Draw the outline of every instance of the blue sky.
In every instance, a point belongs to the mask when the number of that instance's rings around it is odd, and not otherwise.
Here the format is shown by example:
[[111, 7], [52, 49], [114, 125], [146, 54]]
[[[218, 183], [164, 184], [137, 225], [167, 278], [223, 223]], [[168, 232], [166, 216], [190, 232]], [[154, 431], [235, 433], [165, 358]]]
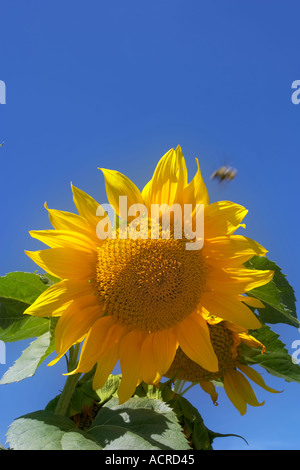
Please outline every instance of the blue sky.
[[[299, 196], [300, 106], [291, 103], [292, 81], [300, 79], [299, 42], [299, 1], [246, 0], [182, 1], [175, 0], [79, 1], [2, 0], [0, 16], [0, 79], [6, 83], [6, 105], [0, 105], [0, 140], [6, 142], [0, 150], [0, 212], [1, 216], [0, 253], [0, 276], [12, 271], [34, 271], [36, 267], [23, 251], [39, 249], [40, 245], [28, 235], [28, 230], [50, 228], [43, 202], [51, 208], [74, 211], [70, 182], [94, 196], [101, 203], [106, 202], [103, 177], [97, 167], [116, 169], [128, 175], [141, 189], [151, 177], [157, 161], [170, 148], [181, 144], [191, 178], [197, 169], [194, 158], [198, 157], [212, 200], [232, 200], [248, 208], [246, 235], [257, 240], [269, 250], [269, 257], [280, 266], [298, 295], [300, 289], [298, 271]], [[264, 374], [269, 385], [285, 392], [276, 396], [255, 388], [260, 400], [266, 400], [264, 407], [252, 408], [242, 418], [221, 392], [218, 408], [195, 387], [188, 396], [201, 413], [207, 426], [217, 432], [242, 434], [250, 445], [236, 438], [217, 439], [215, 449], [299, 449], [299, 384], [288, 383]], [[4, 443], [7, 427], [18, 416], [42, 408], [63, 386], [64, 363], [51, 368], [42, 366], [35, 377], [13, 385], [0, 386], [0, 442]], [[237, 179], [220, 187], [209, 179], [210, 175], [220, 164], [233, 164], [238, 170]], [[0, 376], [12, 365], [29, 342], [7, 344], [7, 365], [0, 365]], [[275, 329], [291, 353], [292, 342], [300, 337], [295, 328], [277, 324]]]

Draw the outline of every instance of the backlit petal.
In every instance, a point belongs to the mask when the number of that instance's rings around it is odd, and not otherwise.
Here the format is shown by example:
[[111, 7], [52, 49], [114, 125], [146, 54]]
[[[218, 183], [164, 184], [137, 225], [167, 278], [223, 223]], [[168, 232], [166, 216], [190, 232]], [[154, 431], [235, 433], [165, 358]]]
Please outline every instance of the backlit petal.
[[64, 248], [60, 247], [58, 248], [54, 248], [33, 252], [25, 251], [26, 254], [39, 266], [45, 271], [61, 279], [76, 279], [87, 280], [93, 278], [97, 259], [97, 253], [90, 253], [87, 251], [81, 250], [77, 250], [70, 248]]
[[155, 170], [152, 178], [145, 187], [142, 193], [149, 210], [151, 204], [166, 204], [170, 207], [175, 203], [180, 203], [181, 194], [184, 188], [187, 184], [187, 171], [184, 156], [179, 145], [176, 150], [172, 149], [167, 152], [160, 160]]
[[[145, 205], [142, 195], [137, 187], [131, 180], [121, 173], [117, 171], [100, 168], [104, 175], [105, 180], [105, 184], [107, 196], [109, 203], [114, 209], [118, 216], [129, 221], [128, 210], [131, 206], [139, 204], [140, 205]], [[120, 206], [120, 196], [126, 196], [127, 200], [123, 207], [122, 202]]]
[[209, 293], [204, 293], [201, 298], [201, 302], [204, 307], [212, 314], [243, 327], [249, 329], [256, 329], [261, 327], [261, 324], [252, 311], [245, 305], [233, 296], [227, 295], [224, 293], [218, 292], [216, 295], [213, 291]]
[[[230, 267], [241, 266], [255, 255], [259, 256], [263, 256], [268, 252], [260, 244], [246, 237], [239, 235], [233, 235], [229, 236], [218, 236], [210, 239], [206, 239], [204, 245], [202, 252], [203, 256], [208, 258], [208, 261], [219, 264], [224, 267]], [[206, 231], [205, 232], [205, 236], [207, 236]]]
[[241, 223], [248, 211], [242, 206], [229, 201], [220, 201], [211, 204], [205, 207], [204, 218], [205, 238], [212, 238], [226, 235], [230, 235], [236, 231], [241, 225]]
[[128, 400], [134, 392], [139, 382], [141, 373], [140, 368], [140, 352], [143, 341], [146, 335], [140, 331], [133, 331], [126, 334], [120, 341], [119, 348], [120, 368], [121, 366], [122, 378], [118, 391], [119, 401], [120, 404]]
[[180, 201], [182, 205], [183, 204], [190, 204], [194, 205], [197, 204], [201, 204], [208, 205], [209, 201], [209, 197], [207, 189], [202, 177], [198, 159], [196, 158], [197, 167], [198, 167], [197, 171], [194, 177], [190, 183], [183, 189]]
[[89, 282], [64, 280], [51, 286], [39, 296], [33, 304], [25, 310], [24, 314], [33, 315], [39, 317], [44, 317], [57, 316], [56, 312], [59, 308], [61, 312], [61, 307], [68, 304], [75, 299], [88, 294], [93, 295], [93, 290]]
[[218, 361], [212, 346], [208, 328], [206, 321], [202, 318], [200, 314], [196, 313], [184, 319], [178, 326], [174, 327], [180, 347], [190, 359], [209, 371], [216, 372], [218, 369]]
[[92, 197], [80, 189], [71, 184], [73, 195], [73, 200], [76, 207], [80, 216], [84, 218], [88, 223], [93, 231], [96, 232], [96, 228], [97, 224], [101, 218], [105, 216], [105, 211], [101, 211], [103, 212], [100, 218], [97, 214], [100, 206], [98, 202]]

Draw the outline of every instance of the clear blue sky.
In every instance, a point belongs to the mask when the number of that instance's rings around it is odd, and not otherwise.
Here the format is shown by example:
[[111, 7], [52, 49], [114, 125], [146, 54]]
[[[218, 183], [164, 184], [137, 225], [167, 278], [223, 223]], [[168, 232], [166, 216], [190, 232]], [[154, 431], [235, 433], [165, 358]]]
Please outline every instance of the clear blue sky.
[[[2, 0], [0, 12], [0, 79], [5, 81], [7, 89], [6, 104], [0, 106], [0, 141], [6, 141], [0, 151], [0, 208], [1, 220], [0, 249], [0, 275], [19, 270], [33, 272], [37, 267], [24, 255], [24, 250], [40, 249], [40, 244], [29, 237], [28, 230], [50, 228], [43, 202], [51, 208], [74, 211], [70, 182], [94, 196], [101, 203], [106, 202], [103, 178], [97, 166], [116, 169], [126, 174], [141, 188], [148, 181], [158, 160], [169, 148], [181, 145], [192, 177], [196, 169], [194, 157], [198, 157], [212, 200], [228, 199], [244, 205], [249, 209], [246, 234], [262, 243], [269, 251], [269, 258], [278, 263], [299, 296], [299, 205], [300, 106], [291, 103], [291, 82], [300, 79], [299, 24], [300, 6], [298, 1], [222, 0], [153, 0], [149, 1], [57, 0]], [[217, 432], [242, 434], [248, 441], [249, 447], [236, 438], [217, 439], [214, 445], [215, 449], [300, 449], [299, 426], [300, 413], [299, 406], [300, 384], [286, 383], [265, 373], [264, 378], [273, 388], [285, 389], [284, 393], [275, 396], [256, 388], [258, 399], [267, 401], [263, 408], [250, 408], [242, 418], [221, 392], [218, 408], [213, 406], [208, 397], [194, 389], [188, 397], [201, 413], [207, 426]], [[63, 362], [52, 368], [42, 366], [36, 376], [14, 385], [0, 386], [0, 442], [4, 443], [7, 426], [20, 415], [43, 408], [62, 387], [64, 366]], [[238, 176], [233, 183], [220, 187], [208, 180], [211, 172], [224, 162], [237, 166]], [[1, 376], [27, 346], [26, 342], [7, 345], [7, 365], [0, 365]], [[292, 342], [300, 338], [296, 328], [279, 325], [275, 328], [290, 351]]]

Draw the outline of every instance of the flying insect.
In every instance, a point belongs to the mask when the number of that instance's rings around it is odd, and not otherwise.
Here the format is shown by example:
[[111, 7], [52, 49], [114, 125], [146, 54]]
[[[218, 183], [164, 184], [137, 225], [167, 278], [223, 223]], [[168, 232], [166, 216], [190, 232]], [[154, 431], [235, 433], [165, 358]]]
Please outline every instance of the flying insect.
[[229, 181], [233, 180], [235, 177], [237, 173], [237, 171], [236, 169], [232, 167], [223, 166], [221, 167], [212, 173], [211, 178], [212, 179], [218, 179], [220, 183], [226, 180]]

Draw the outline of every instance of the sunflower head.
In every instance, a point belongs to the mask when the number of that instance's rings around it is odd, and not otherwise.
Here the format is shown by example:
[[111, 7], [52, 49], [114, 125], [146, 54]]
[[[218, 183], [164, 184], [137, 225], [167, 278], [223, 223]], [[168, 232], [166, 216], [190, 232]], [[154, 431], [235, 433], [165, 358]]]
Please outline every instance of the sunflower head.
[[211, 319], [209, 324], [210, 336], [213, 347], [218, 359], [219, 369], [217, 372], [211, 372], [206, 370], [186, 356], [179, 347], [169, 371], [164, 375], [169, 378], [175, 377], [178, 379], [200, 384], [201, 388], [206, 392], [210, 394], [214, 404], [217, 404], [218, 395], [214, 383], [218, 383], [223, 384], [227, 396], [242, 415], [246, 414], [247, 404], [254, 406], [261, 406], [265, 402], [259, 403], [250, 384], [245, 376], [266, 390], [272, 393], [278, 393], [277, 391], [267, 386], [258, 372], [246, 365], [243, 357], [241, 345], [243, 343], [255, 348], [260, 348], [262, 353], [265, 353], [265, 346], [257, 340], [246, 331], [238, 326], [217, 319]]
[[[219, 317], [230, 324], [253, 329], [262, 326], [248, 305], [257, 306], [258, 301], [245, 295], [249, 290], [267, 283], [272, 279], [273, 272], [246, 269], [244, 263], [254, 255], [265, 256], [266, 250], [258, 243], [244, 236], [235, 234], [247, 212], [245, 208], [232, 202], [224, 201], [209, 204], [208, 193], [196, 158], [197, 170], [193, 179], [189, 182], [184, 158], [180, 146], [168, 151], [160, 160], [150, 180], [141, 191], [132, 181], [118, 171], [102, 169], [109, 205], [114, 210], [118, 223], [113, 231], [107, 213], [94, 198], [72, 185], [73, 198], [78, 214], [46, 208], [54, 230], [32, 231], [31, 235], [47, 245], [48, 249], [27, 253], [35, 263], [47, 272], [62, 280], [49, 287], [24, 313], [42, 317], [59, 316], [55, 332], [56, 358], [51, 364], [60, 359], [74, 343], [83, 343], [77, 368], [70, 373], [86, 373], [97, 364], [93, 385], [95, 389], [102, 387], [119, 360], [123, 378], [118, 391], [121, 403], [130, 398], [139, 383], [157, 384], [170, 368], [177, 353], [184, 355], [210, 374], [219, 374], [225, 367], [216, 344], [231, 344], [228, 332], [220, 325], [215, 327], [213, 335], [207, 315]], [[204, 227], [200, 233], [195, 229]]]

